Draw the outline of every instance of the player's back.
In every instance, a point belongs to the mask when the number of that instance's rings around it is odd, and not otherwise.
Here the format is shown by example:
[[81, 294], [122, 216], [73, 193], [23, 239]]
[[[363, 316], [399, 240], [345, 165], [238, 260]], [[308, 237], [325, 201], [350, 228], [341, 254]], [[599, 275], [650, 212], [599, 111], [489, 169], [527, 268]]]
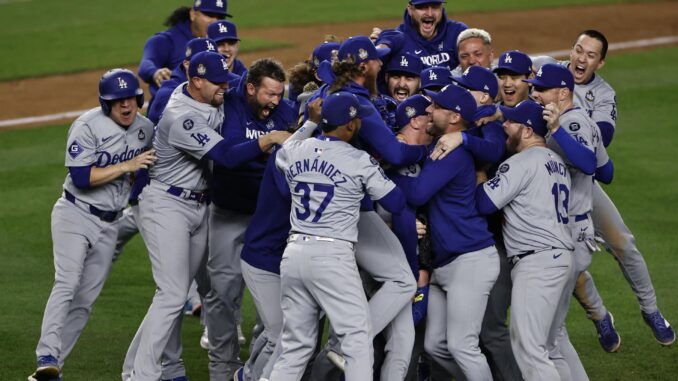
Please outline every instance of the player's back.
[[573, 245], [568, 228], [568, 205], [570, 194], [570, 174], [561, 157], [546, 147], [532, 147], [509, 158], [500, 166], [496, 176], [487, 183], [490, 190], [497, 189], [497, 185], [500, 181], [517, 186], [508, 188], [506, 192], [518, 192], [503, 208], [504, 219], [503, 234], [508, 256], [517, 255], [555, 248], [572, 249]]
[[276, 164], [286, 177], [292, 195], [291, 232], [308, 234], [356, 242], [358, 233], [357, 224], [359, 218], [360, 202], [366, 192], [374, 199], [380, 199], [394, 188], [394, 184], [388, 180], [376, 163], [368, 154], [353, 147], [349, 143], [325, 136], [286, 143], [278, 154]]

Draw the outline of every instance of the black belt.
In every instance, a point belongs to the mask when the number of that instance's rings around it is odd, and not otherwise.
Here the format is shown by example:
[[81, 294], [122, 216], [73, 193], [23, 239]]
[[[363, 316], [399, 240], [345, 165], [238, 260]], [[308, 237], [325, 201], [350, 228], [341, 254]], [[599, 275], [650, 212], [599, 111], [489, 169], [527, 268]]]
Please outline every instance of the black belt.
[[579, 215], [575, 216], [575, 222], [579, 222], [588, 219], [588, 213], [586, 213]]
[[184, 199], [196, 201], [199, 203], [206, 202], [210, 202], [209, 192], [202, 192], [194, 191], [178, 187], [173, 186], [169, 186], [169, 187], [166, 191], [170, 194]]
[[64, 189], [64, 195], [67, 200], [76, 205], [78, 205], [78, 202], [85, 204], [88, 208], [90, 213], [98, 217], [103, 221], [108, 222], [114, 222], [121, 215], [121, 211], [107, 211], [101, 210], [96, 207], [78, 199], [72, 194], [68, 191]]
[[557, 250], [561, 249], [564, 250], [564, 249], [556, 247], [550, 247], [552, 248], [548, 248], [541, 250], [538, 251], [532, 250], [524, 252], [521, 254], [513, 256], [519, 259], [521, 259], [529, 255], [535, 254], [535, 253], [544, 251], [549, 250]]

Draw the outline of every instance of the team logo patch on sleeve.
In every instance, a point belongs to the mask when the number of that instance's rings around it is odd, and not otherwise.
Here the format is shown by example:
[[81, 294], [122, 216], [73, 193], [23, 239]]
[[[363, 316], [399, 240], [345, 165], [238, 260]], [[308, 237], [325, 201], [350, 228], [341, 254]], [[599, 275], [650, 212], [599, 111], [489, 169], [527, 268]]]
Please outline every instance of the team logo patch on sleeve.
[[138, 134], [138, 139], [140, 140], [144, 140], [145, 138], [145, 134], [143, 130], [140, 130]]
[[504, 173], [508, 172], [510, 168], [509, 164], [504, 163], [499, 167], [499, 171], [500, 173]]
[[186, 119], [183, 123], [183, 128], [186, 130], [190, 130], [193, 128], [194, 124], [194, 122], [190, 119]]
[[68, 148], [68, 152], [70, 156], [74, 159], [78, 156], [84, 151], [83, 149], [77, 141], [78, 140], [74, 140], [70, 145]]
[[580, 130], [581, 127], [580, 127], [579, 123], [575, 122], [571, 122], [573, 123], [570, 123], [569, 128], [571, 131], [575, 132], [579, 130]]

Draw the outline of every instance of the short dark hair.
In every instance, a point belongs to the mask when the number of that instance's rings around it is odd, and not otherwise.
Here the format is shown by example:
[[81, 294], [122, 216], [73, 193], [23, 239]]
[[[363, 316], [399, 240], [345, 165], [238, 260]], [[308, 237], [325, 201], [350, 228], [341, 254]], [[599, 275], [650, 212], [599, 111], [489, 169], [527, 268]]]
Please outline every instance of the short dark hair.
[[608, 49], [608, 41], [604, 34], [602, 32], [595, 30], [591, 29], [583, 31], [579, 35], [580, 38], [583, 35], [596, 39], [600, 41], [602, 45], [601, 54], [601, 59], [605, 59]]
[[341, 126], [336, 126], [329, 124], [325, 123], [321, 123], [320, 126], [321, 130], [324, 132], [331, 132], [335, 130]]
[[175, 9], [167, 18], [164, 23], [164, 25], [169, 27], [173, 27], [180, 23], [185, 21], [190, 20], [190, 7], [182, 6]]
[[252, 63], [247, 74], [247, 78], [246, 82], [251, 84], [258, 88], [261, 84], [264, 78], [268, 77], [283, 83], [286, 81], [286, 75], [283, 66], [276, 60], [269, 58], [263, 58], [257, 60]]

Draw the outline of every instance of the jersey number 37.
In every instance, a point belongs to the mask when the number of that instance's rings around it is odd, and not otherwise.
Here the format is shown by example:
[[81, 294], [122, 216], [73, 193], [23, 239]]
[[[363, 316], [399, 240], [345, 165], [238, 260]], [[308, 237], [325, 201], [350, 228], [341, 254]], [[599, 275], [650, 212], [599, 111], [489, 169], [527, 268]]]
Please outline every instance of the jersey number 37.
[[[295, 193], [301, 192], [301, 197], [300, 201], [304, 209], [295, 208], [296, 217], [300, 220], [307, 220], [313, 213], [314, 215], [311, 222], [318, 222], [326, 208], [331, 201], [334, 195], [334, 186], [326, 184], [310, 183], [299, 182], [294, 189]], [[315, 211], [312, 211], [310, 204], [311, 198], [318, 200], [323, 194], [325, 195]]]

